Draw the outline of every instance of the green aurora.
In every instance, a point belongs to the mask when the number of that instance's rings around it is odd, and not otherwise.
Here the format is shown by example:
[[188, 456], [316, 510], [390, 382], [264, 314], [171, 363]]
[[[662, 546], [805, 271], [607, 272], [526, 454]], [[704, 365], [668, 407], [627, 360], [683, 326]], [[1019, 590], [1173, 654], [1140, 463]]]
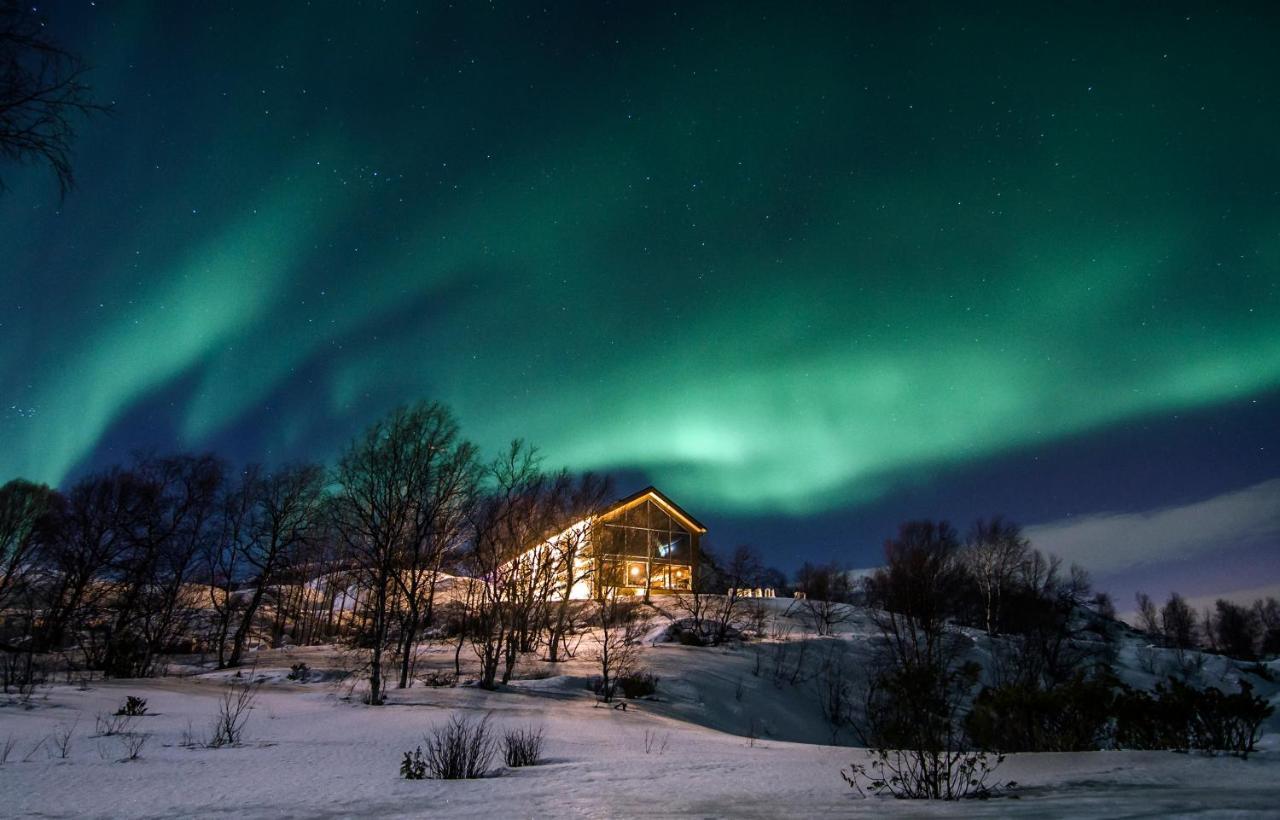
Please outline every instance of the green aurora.
[[1162, 4], [1139, 11], [1098, 4], [1089, 15], [1033, 14], [1017, 3], [963, 20], [945, 4], [872, 12], [844, 7], [610, 7], [590, 16], [486, 6], [430, 13], [392, 6], [191, 13], [140, 4], [99, 3], [95, 10], [53, 11], [117, 113], [84, 124], [78, 156], [80, 187], [61, 205], [41, 170], [2, 168], [11, 190], [0, 197], [1, 473], [57, 483], [132, 446], [216, 447], [242, 458], [330, 458], [356, 430], [395, 403], [427, 395], [453, 404], [470, 436], [491, 450], [514, 435], [539, 443], [551, 462], [581, 469], [641, 471], [692, 509], [814, 514], [878, 498], [926, 466], [968, 463], [1124, 423], [1253, 399], [1280, 388], [1280, 72], [1273, 17]]

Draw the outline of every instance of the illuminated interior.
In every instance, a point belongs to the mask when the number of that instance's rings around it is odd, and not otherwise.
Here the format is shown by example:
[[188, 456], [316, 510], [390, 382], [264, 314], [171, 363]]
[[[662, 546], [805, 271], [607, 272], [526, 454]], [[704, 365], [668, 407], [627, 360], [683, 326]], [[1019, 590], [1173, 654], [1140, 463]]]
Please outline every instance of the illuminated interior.
[[692, 585], [695, 532], [678, 518], [659, 497], [651, 495], [601, 517], [592, 536], [601, 562], [600, 583], [604, 588], [623, 588], [653, 593], [673, 592], [690, 589]]
[[557, 535], [530, 549], [515, 560], [535, 563], [542, 550], [561, 551], [567, 549], [566, 544], [582, 544], [575, 552], [572, 587], [565, 580], [555, 596], [580, 600], [614, 592], [640, 596], [673, 593], [692, 589], [695, 579], [698, 540], [707, 530], [654, 488], [649, 488], [619, 502], [594, 518], [583, 519]]

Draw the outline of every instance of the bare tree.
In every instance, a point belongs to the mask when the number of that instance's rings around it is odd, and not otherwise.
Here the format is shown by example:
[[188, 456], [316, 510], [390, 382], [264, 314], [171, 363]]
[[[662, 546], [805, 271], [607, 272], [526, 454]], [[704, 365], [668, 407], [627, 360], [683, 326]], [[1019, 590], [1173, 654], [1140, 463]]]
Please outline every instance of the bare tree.
[[78, 639], [87, 666], [101, 664], [100, 649], [92, 636], [93, 627], [105, 619], [104, 610], [115, 589], [111, 581], [113, 568], [119, 566], [121, 553], [128, 547], [131, 523], [139, 500], [138, 482], [117, 467], [101, 474], [88, 476], [75, 484], [58, 510], [54, 536], [46, 549], [46, 571], [49, 576], [48, 606], [43, 621], [43, 645], [55, 649], [62, 646], [70, 633]]
[[753, 589], [760, 586], [767, 573], [756, 550], [749, 545], [739, 545], [725, 560], [708, 546], [701, 546], [698, 552], [699, 567], [690, 589], [679, 592], [673, 597], [676, 610], [686, 618], [681, 627], [684, 638], [702, 644], [717, 645], [723, 643], [754, 619], [747, 605], [753, 594]]
[[853, 584], [847, 572], [835, 564], [816, 565], [806, 562], [797, 573], [797, 587], [805, 592], [805, 596], [796, 602], [806, 626], [819, 636], [832, 635], [836, 626], [852, 618], [852, 611], [849, 606], [853, 593]]
[[876, 572], [867, 585], [875, 621], [884, 640], [866, 689], [861, 719], [853, 726], [874, 753], [871, 767], [855, 765], [845, 777], [855, 789], [868, 782], [874, 790], [891, 781], [901, 787], [901, 796], [954, 799], [970, 792], [969, 784], [981, 780], [970, 776], [992, 769], [981, 756], [964, 750], [959, 718], [961, 707], [976, 682], [976, 666], [962, 662], [964, 641], [946, 624], [956, 607], [964, 580], [956, 534], [946, 522], [916, 521], [901, 525], [897, 537], [885, 543], [886, 566]]
[[1262, 644], [1261, 651], [1264, 656], [1274, 656], [1280, 653], [1280, 601], [1273, 597], [1257, 600], [1254, 605], [1254, 615], [1262, 630]]
[[[32, 6], [12, 0], [0, 0], [0, 157], [22, 164], [47, 164], [56, 176], [60, 191], [64, 195], [75, 185], [70, 152], [76, 133], [77, 116], [108, 111], [109, 107], [94, 101], [85, 79], [87, 69], [81, 58], [55, 43]], [[0, 178], [0, 192], [6, 189]]]
[[903, 524], [896, 538], [885, 543], [887, 565], [874, 574], [867, 584], [877, 624], [887, 639], [893, 663], [899, 667], [918, 665], [933, 668], [950, 657], [944, 626], [955, 606], [963, 577], [959, 557], [959, 545], [954, 530], [945, 522], [918, 521]]
[[749, 545], [738, 545], [724, 564], [721, 573], [722, 581], [725, 585], [724, 596], [713, 604], [712, 615], [712, 643], [723, 644], [732, 631], [738, 629], [742, 615], [742, 602], [747, 599], [752, 589], [759, 585], [763, 570], [763, 565], [757, 552]]
[[129, 677], [150, 675], [157, 656], [189, 634], [199, 602], [188, 585], [198, 568], [197, 559], [207, 548], [207, 539], [217, 536], [213, 526], [223, 475], [223, 464], [211, 455], [144, 458], [122, 478], [133, 485], [128, 491], [132, 503], [121, 511], [125, 519], [119, 522], [125, 542], [111, 571], [114, 582], [108, 605], [112, 613], [104, 662], [109, 673]]
[[33, 567], [41, 529], [55, 503], [55, 494], [50, 488], [20, 479], [15, 479], [0, 487], [0, 611], [5, 608], [7, 598]]
[[1002, 605], [1014, 584], [1030, 549], [1029, 541], [1024, 537], [1019, 526], [998, 516], [988, 520], [978, 520], [972, 525], [966, 544], [964, 556], [969, 573], [976, 583], [982, 600], [985, 630], [994, 635], [1002, 626]]
[[640, 643], [646, 625], [639, 617], [638, 604], [634, 601], [618, 595], [614, 589], [601, 594], [596, 602], [595, 621], [598, 636], [594, 656], [601, 672], [600, 691], [601, 699], [607, 703], [613, 701], [619, 679], [633, 672], [641, 649]]
[[334, 476], [338, 489], [333, 501], [334, 524], [347, 546], [365, 594], [365, 632], [359, 639], [369, 650], [369, 703], [375, 706], [384, 702], [384, 665], [388, 649], [393, 645], [391, 625], [398, 620], [397, 607], [401, 605], [398, 575], [406, 550], [415, 538], [423, 476], [430, 460], [429, 441], [421, 436], [420, 418], [428, 406], [400, 407], [384, 419], [374, 423], [343, 453]]
[[437, 402], [415, 406], [407, 420], [406, 431], [412, 442], [412, 455], [418, 462], [410, 489], [413, 505], [405, 541], [394, 577], [404, 604], [400, 612], [400, 664], [399, 689], [410, 685], [416, 645], [423, 627], [429, 625], [433, 616], [436, 591], [443, 561], [460, 548], [467, 534], [467, 524], [477, 492], [478, 472], [475, 446], [460, 439], [457, 422], [447, 407]]
[[227, 652], [234, 625], [244, 610], [242, 598], [236, 594], [240, 583], [244, 582], [245, 556], [249, 548], [249, 526], [254, 510], [260, 470], [254, 465], [242, 470], [236, 482], [226, 485], [219, 501], [218, 517], [219, 527], [218, 537], [208, 541], [204, 552], [205, 570], [208, 576], [208, 591], [210, 608], [213, 612], [212, 625], [212, 641], [216, 649], [218, 667], [227, 667]]
[[246, 640], [252, 628], [254, 618], [267, 592], [277, 581], [279, 575], [286, 569], [298, 546], [314, 538], [320, 528], [325, 476], [323, 468], [314, 464], [303, 464], [287, 467], [262, 477], [257, 470], [250, 472], [246, 489], [251, 495], [253, 511], [247, 522], [247, 539], [243, 553], [245, 568], [253, 575], [251, 592], [239, 616], [239, 623], [234, 633], [228, 666], [236, 666], [241, 662]]
[[1195, 648], [1197, 641], [1197, 629], [1195, 612], [1181, 595], [1174, 591], [1160, 611], [1160, 625], [1165, 641], [1180, 651]]
[[159, 517], [153, 520], [149, 535], [158, 539], [152, 595], [147, 596], [151, 605], [142, 623], [147, 649], [141, 669], [150, 675], [153, 658], [169, 650], [185, 646], [187, 651], [194, 647], [192, 629], [200, 604], [192, 583], [199, 569], [199, 559], [206, 549], [208, 541], [217, 537], [217, 503], [225, 478], [225, 465], [212, 455], [190, 456], [181, 455], [143, 461], [140, 467], [160, 491]]
[[550, 575], [551, 588], [543, 593], [549, 605], [546, 627], [547, 661], [554, 663], [560, 661], [562, 655], [573, 656], [567, 641], [583, 608], [581, 602], [573, 600], [574, 590], [593, 583], [594, 561], [587, 553], [597, 517], [603, 510], [611, 491], [609, 480], [587, 473], [565, 497], [565, 508], [558, 514], [559, 520], [573, 523], [559, 534], [552, 558], [553, 564]]
[[1146, 593], [1140, 591], [1135, 594], [1135, 601], [1137, 608], [1137, 615], [1140, 629], [1153, 639], [1157, 641], [1163, 641], [1163, 634], [1157, 606]]
[[689, 637], [701, 644], [708, 642], [713, 632], [710, 626], [719, 610], [717, 596], [725, 587], [719, 557], [710, 545], [704, 544], [699, 547], [697, 558], [699, 565], [689, 589], [676, 593], [673, 597], [676, 607], [687, 620]]
[[553, 548], [547, 543], [556, 523], [554, 496], [566, 486], [563, 474], [552, 476], [542, 472], [536, 449], [517, 439], [486, 470], [487, 486], [471, 517], [471, 550], [467, 560], [473, 575], [483, 581], [477, 587], [469, 616], [472, 646], [481, 664], [481, 687], [495, 688], [499, 669], [502, 673], [502, 684], [509, 680], [521, 650], [528, 644], [534, 608], [539, 602], [538, 591], [548, 587], [548, 577], [554, 574]]
[[1255, 659], [1261, 631], [1253, 609], [1219, 598], [1215, 603], [1212, 624], [1218, 651], [1231, 657], [1249, 660]]

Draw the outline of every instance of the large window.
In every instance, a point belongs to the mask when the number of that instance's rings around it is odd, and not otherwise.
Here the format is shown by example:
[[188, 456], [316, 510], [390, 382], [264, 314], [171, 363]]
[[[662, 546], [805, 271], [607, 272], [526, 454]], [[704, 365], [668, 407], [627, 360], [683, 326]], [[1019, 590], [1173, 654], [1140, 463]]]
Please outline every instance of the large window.
[[623, 580], [622, 586], [642, 587], [646, 586], [656, 589], [688, 589], [691, 577], [692, 539], [691, 533], [650, 499], [646, 500], [603, 522], [599, 533], [601, 558], [606, 562], [602, 580], [608, 585], [610, 581]]

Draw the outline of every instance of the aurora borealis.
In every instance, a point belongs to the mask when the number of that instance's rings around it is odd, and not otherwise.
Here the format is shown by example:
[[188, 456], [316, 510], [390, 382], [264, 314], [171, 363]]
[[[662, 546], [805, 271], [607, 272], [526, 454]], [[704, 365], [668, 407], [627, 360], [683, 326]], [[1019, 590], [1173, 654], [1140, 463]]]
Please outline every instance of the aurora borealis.
[[[451, 403], [471, 437], [490, 450], [514, 435], [539, 443], [551, 462], [657, 484], [707, 522], [716, 541], [752, 540], [777, 564], [835, 557], [864, 566], [898, 517], [1006, 514], [1041, 525], [1104, 513], [1137, 515], [1270, 485], [1247, 532], [1210, 533], [1215, 549], [1180, 553], [1170, 572], [1218, 590], [1280, 582], [1275, 480], [1280, 470], [1280, 16], [1266, 6], [1084, 4], [1047, 13], [1017, 2], [962, 13], [956, 5], [746, 4], [332, 4], [185, 9], [176, 4], [62, 2], [44, 9], [61, 39], [95, 66], [90, 80], [116, 113], [84, 123], [76, 157], [79, 186], [63, 203], [43, 169], [0, 166], [9, 191], [0, 196], [0, 474], [59, 483], [142, 447], [212, 449], [236, 460], [329, 459], [361, 426], [399, 402], [426, 396]], [[1222, 578], [1194, 572], [1211, 561]]]

